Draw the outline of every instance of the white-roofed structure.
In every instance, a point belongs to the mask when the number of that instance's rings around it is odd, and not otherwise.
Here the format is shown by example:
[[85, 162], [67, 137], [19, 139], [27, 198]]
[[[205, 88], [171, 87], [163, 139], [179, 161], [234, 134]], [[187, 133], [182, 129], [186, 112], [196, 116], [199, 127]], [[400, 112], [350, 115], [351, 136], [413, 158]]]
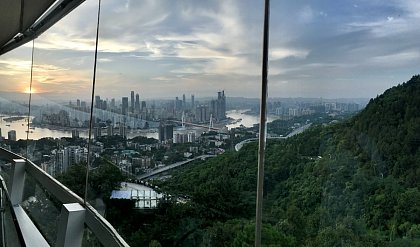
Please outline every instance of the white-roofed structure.
[[156, 208], [159, 200], [163, 199], [163, 194], [158, 193], [151, 188], [143, 185], [133, 183], [123, 182], [120, 190], [113, 190], [110, 199], [118, 199], [131, 200], [135, 201], [135, 208], [142, 209], [149, 209]]

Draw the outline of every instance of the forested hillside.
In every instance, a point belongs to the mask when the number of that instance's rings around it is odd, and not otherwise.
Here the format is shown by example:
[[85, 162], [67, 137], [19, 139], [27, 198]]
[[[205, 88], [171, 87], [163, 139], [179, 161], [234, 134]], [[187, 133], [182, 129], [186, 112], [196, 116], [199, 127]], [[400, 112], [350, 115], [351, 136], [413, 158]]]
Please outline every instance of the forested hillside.
[[[352, 119], [342, 123], [313, 127], [302, 134], [286, 140], [270, 141], [267, 146], [266, 160], [263, 246], [420, 246], [420, 76], [414, 76], [410, 81], [390, 89], [370, 102], [364, 110]], [[253, 246], [254, 227], [257, 151], [257, 144], [249, 144], [237, 152], [230, 152], [202, 163], [193, 164], [175, 172], [173, 177], [162, 185], [163, 189], [174, 194], [190, 196], [190, 201], [184, 204], [164, 203], [156, 214], [147, 218], [147, 224], [140, 225], [137, 234], [131, 236], [132, 243], [145, 243], [156, 238], [163, 246]], [[118, 219], [120, 224], [129, 224], [130, 220]]]

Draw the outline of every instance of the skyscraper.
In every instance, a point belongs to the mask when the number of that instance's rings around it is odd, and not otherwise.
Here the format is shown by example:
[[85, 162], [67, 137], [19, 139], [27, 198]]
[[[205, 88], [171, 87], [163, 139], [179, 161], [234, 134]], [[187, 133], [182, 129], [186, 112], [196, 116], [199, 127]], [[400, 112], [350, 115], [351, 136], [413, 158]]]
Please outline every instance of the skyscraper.
[[79, 131], [77, 129], [73, 129], [72, 132], [72, 137], [73, 139], [78, 138], [79, 138]]
[[173, 136], [173, 132], [174, 126], [172, 125], [167, 124], [163, 124], [161, 123], [159, 127], [159, 140], [161, 141], [165, 141], [172, 138]]
[[126, 138], [126, 128], [125, 124], [120, 124], [119, 128], [120, 136], [123, 136], [121, 137]]
[[178, 110], [180, 110], [180, 103], [181, 105], [180, 101], [181, 102], [177, 96], [175, 99], [175, 104], [174, 104], [176, 112]]
[[194, 110], [195, 104], [195, 97], [193, 93], [191, 96], [191, 109]]
[[95, 106], [94, 104], [95, 108], [100, 108], [101, 106], [101, 100], [100, 96], [96, 95], [98, 96], [95, 96]]
[[134, 104], [135, 106], [134, 97], [134, 91], [131, 91], [131, 103], [130, 101], [131, 105], [130, 111], [133, 113], [134, 113]]
[[106, 100], [100, 100], [102, 101], [101, 104], [102, 102], [101, 109], [106, 110], [108, 109], [108, 105]]
[[111, 100], [110, 106], [111, 110], [114, 110], [115, 108], [115, 100], [113, 97]]
[[224, 92], [225, 91], [220, 91], [222, 92], [218, 92], [217, 106], [216, 115], [217, 120], [222, 120], [226, 119], [226, 98]]
[[186, 109], [186, 98], [185, 94], [183, 94], [182, 107], [182, 109]]
[[101, 137], [102, 131], [101, 127], [95, 127], [94, 132], [94, 139], [99, 139], [97, 138]]
[[140, 113], [140, 105], [139, 94], [136, 94], [135, 107], [135, 113]]
[[113, 136], [113, 126], [112, 125], [108, 125], [107, 128], [107, 135], [109, 136]]
[[141, 101], [141, 109], [142, 113], [144, 111], [146, 111], [147, 106], [146, 105], [146, 101]]
[[122, 97], [122, 115], [127, 115], [128, 113], [128, 97]]
[[226, 119], [226, 98], [224, 92], [225, 91], [220, 91], [219, 93], [218, 91], [218, 96], [216, 100], [211, 100], [210, 102], [209, 109], [209, 113], [213, 115], [211, 116], [218, 121], [220, 121]]
[[202, 122], [203, 123], [208, 121], [210, 117], [210, 115], [208, 113], [208, 106], [204, 105], [203, 105], [196, 107], [196, 117], [198, 122]]
[[10, 130], [8, 133], [8, 139], [11, 141], [16, 141], [16, 131], [14, 130]]

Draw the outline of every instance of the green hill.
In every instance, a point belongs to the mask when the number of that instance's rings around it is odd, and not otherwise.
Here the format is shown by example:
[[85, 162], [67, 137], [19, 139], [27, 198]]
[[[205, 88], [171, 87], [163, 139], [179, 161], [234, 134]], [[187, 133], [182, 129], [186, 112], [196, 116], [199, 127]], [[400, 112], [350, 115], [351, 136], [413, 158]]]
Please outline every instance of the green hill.
[[[283, 141], [270, 141], [267, 146], [266, 159], [263, 246], [420, 246], [420, 76], [414, 76], [411, 80], [388, 90], [371, 101], [364, 110], [352, 119], [342, 123], [325, 126], [318, 125], [301, 134]], [[253, 246], [257, 155], [257, 144], [248, 144], [238, 152], [228, 152], [216, 158], [180, 169], [163, 185], [163, 189], [175, 194], [187, 195], [192, 199], [185, 204], [165, 203], [147, 224], [143, 224], [137, 233], [150, 239], [157, 239], [165, 246]]]

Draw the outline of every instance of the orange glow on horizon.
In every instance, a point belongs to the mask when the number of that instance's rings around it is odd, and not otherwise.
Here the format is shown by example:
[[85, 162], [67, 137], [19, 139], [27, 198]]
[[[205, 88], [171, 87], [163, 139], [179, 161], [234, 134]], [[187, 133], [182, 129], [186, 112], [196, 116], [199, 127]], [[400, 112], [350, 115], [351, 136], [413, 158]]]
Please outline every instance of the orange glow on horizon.
[[27, 87], [26, 89], [25, 87], [24, 93], [28, 94], [33, 93], [31, 94], [37, 93], [37, 90], [32, 87], [32, 91], [30, 88], [31, 87]]

